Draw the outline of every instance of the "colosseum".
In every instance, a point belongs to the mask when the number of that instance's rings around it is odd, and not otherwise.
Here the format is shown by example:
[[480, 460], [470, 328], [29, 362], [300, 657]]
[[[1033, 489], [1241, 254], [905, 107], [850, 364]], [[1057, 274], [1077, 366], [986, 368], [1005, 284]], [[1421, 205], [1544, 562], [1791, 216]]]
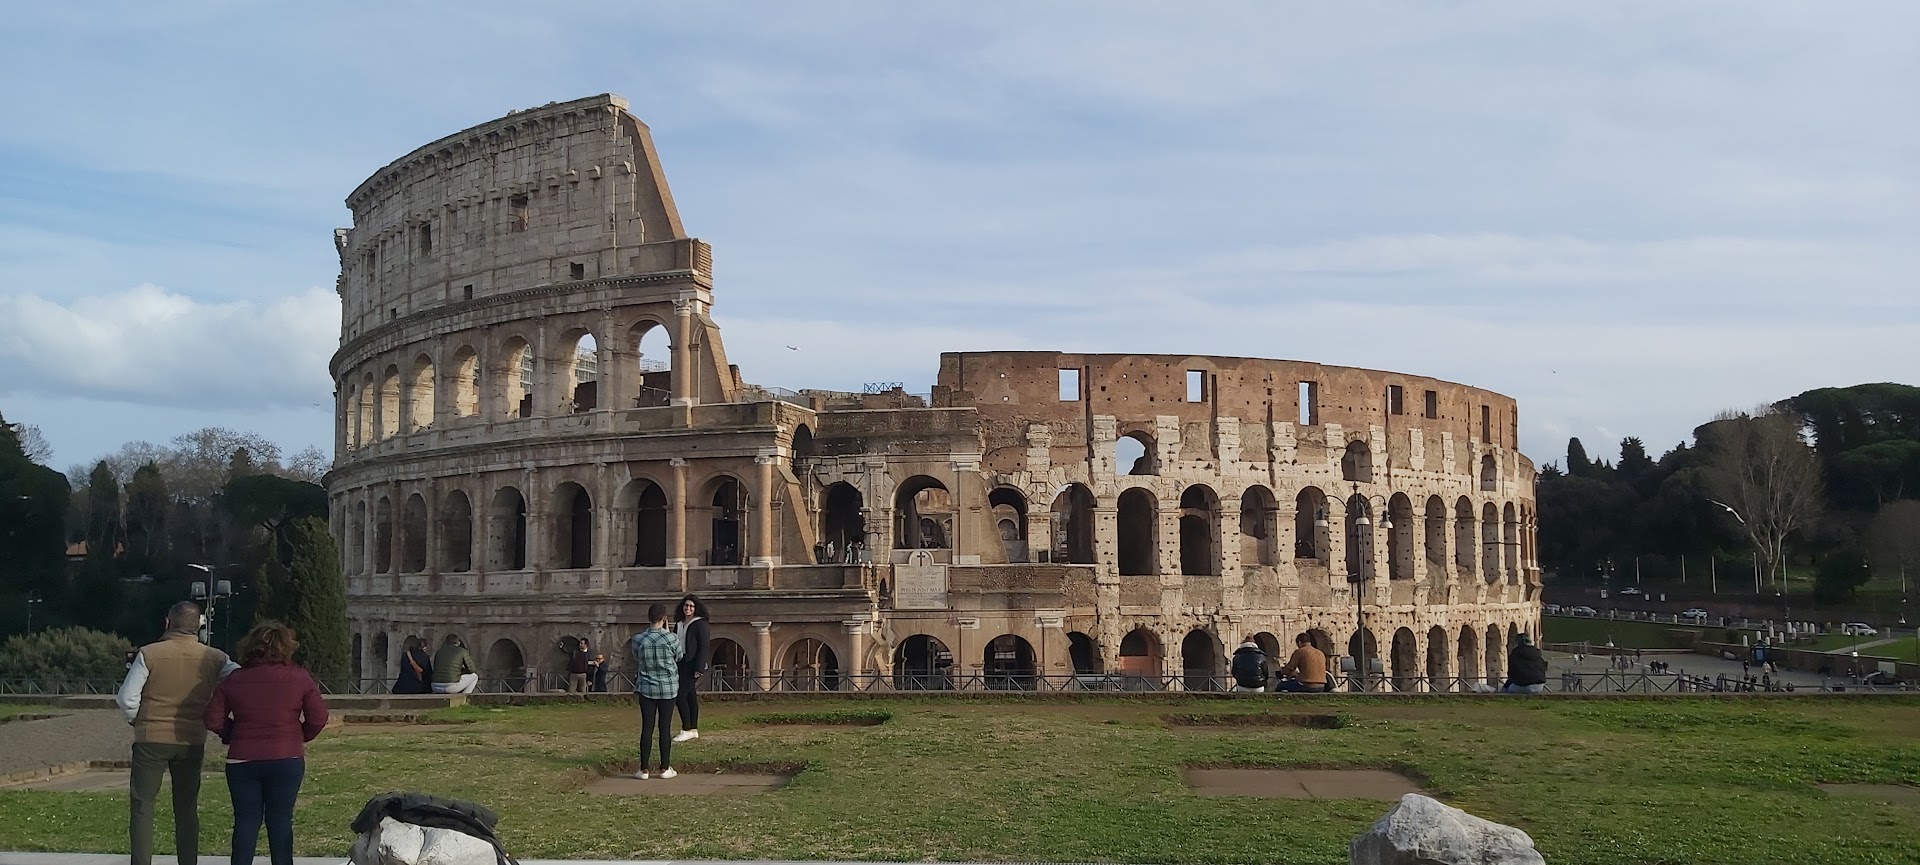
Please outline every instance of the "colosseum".
[[877, 385], [858, 393], [759, 386], [728, 360], [715, 317], [712, 250], [683, 227], [648, 129], [611, 94], [520, 111], [425, 145], [376, 172], [347, 197], [353, 227], [336, 231], [343, 340], [330, 365], [337, 389], [336, 464], [326, 479], [348, 584], [355, 676], [390, 679], [403, 637], [461, 633], [481, 663], [485, 688], [549, 688], [574, 637], [615, 648], [640, 627], [648, 604], [696, 592], [712, 607], [714, 688], [747, 690], [934, 688], [1220, 688], [1231, 648], [1251, 638], [1277, 656], [1303, 631], [1336, 658], [1340, 688], [1461, 689], [1500, 679], [1512, 637], [1539, 631], [1532, 463], [1517, 450], [1516, 402], [1496, 393], [1419, 376], [1300, 362], [1232, 357], [1040, 352], [943, 352], [930, 394]]

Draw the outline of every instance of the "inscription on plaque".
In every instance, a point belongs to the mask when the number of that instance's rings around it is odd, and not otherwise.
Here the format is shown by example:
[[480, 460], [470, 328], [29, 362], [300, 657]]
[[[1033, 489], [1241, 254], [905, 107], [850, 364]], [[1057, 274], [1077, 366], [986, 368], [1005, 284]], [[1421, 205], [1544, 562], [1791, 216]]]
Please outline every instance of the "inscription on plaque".
[[932, 555], [924, 551], [917, 551], [910, 555], [905, 563], [893, 565], [894, 581], [894, 608], [902, 610], [938, 610], [947, 609], [948, 567], [937, 562]]

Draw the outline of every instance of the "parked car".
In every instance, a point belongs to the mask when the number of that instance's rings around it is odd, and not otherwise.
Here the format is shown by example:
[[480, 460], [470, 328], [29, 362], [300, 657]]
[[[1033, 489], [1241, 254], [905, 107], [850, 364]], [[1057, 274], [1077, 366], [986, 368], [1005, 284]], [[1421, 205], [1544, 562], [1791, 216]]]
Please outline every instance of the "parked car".
[[1848, 636], [1878, 636], [1878, 630], [1869, 624], [1856, 622], [1849, 622], [1842, 625], [1840, 630], [1841, 634]]
[[1562, 612], [1562, 606], [1555, 604], [1547, 604], [1542, 606], [1542, 613], [1550, 615], [1560, 615]]
[[1597, 615], [1597, 611], [1591, 607], [1582, 605], [1572, 607], [1569, 611], [1570, 615], [1592, 617]]
[[1696, 619], [1703, 619], [1707, 618], [1709, 614], [1706, 610], [1697, 607], [1685, 610], [1679, 615], [1683, 618]]
[[1905, 683], [1892, 674], [1882, 670], [1876, 670], [1861, 678], [1861, 684], [1868, 687], [1889, 688], [1904, 688]]
[[1636, 587], [1629, 586], [1620, 590], [1620, 594], [1624, 596], [1638, 596], [1644, 594], [1642, 590]]

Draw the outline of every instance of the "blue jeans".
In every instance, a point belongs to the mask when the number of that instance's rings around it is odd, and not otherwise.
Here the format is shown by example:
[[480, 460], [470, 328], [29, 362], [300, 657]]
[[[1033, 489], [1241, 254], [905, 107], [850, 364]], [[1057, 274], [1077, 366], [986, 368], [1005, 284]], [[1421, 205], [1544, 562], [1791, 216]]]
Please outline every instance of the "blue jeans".
[[225, 770], [234, 816], [230, 865], [252, 865], [260, 829], [264, 821], [267, 832], [272, 865], [293, 865], [292, 815], [296, 798], [304, 776], [304, 758], [281, 759], [228, 763]]

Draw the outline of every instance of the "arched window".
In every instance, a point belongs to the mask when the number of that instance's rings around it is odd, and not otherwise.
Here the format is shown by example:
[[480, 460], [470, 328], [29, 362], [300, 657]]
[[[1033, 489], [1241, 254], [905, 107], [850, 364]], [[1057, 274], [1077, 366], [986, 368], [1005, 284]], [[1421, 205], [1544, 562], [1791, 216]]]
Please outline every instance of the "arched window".
[[1157, 635], [1145, 627], [1137, 627], [1123, 637], [1119, 647], [1119, 671], [1122, 675], [1156, 680], [1160, 677], [1162, 668], [1162, 654], [1161, 643]]
[[745, 486], [736, 479], [728, 476], [723, 476], [710, 483], [707, 501], [711, 510], [708, 556], [708, 564], [719, 566], [737, 566], [745, 562], [744, 553], [747, 542], [744, 519], [747, 514], [750, 500]]
[[1458, 499], [1455, 506], [1455, 559], [1456, 569], [1465, 576], [1471, 576], [1475, 567], [1475, 553], [1477, 541], [1475, 534], [1475, 513], [1470, 500], [1463, 496]]
[[1415, 563], [1413, 553], [1414, 530], [1413, 509], [1411, 501], [1405, 494], [1397, 493], [1390, 499], [1389, 514], [1392, 525], [1388, 529], [1388, 565], [1390, 578], [1394, 580], [1412, 580], [1415, 575]]
[[442, 505], [440, 538], [441, 544], [440, 569], [451, 572], [463, 572], [472, 570], [472, 538], [473, 532], [471, 504], [465, 492], [454, 490], [448, 494]]
[[1279, 562], [1278, 543], [1277, 504], [1271, 491], [1263, 486], [1256, 485], [1248, 488], [1242, 495], [1240, 509], [1240, 527], [1241, 561], [1243, 565], [1273, 566]]
[[565, 401], [564, 407], [569, 414], [590, 411], [599, 406], [599, 364], [597, 340], [592, 333], [584, 330], [568, 333], [564, 339], [564, 354], [558, 361], [556, 375], [557, 390]]
[[1027, 505], [1025, 496], [1017, 489], [1003, 486], [994, 488], [988, 496], [992, 519], [995, 525], [1005, 560], [1010, 563], [1023, 563], [1028, 561]]
[[828, 487], [823, 498], [820, 560], [824, 563], [851, 563], [857, 561], [860, 550], [864, 548], [867, 535], [864, 512], [864, 499], [858, 489], [846, 482], [836, 482]]
[[1203, 629], [1194, 629], [1188, 633], [1182, 641], [1181, 650], [1184, 689], [1190, 691], [1213, 691], [1220, 690], [1219, 678], [1222, 673], [1223, 650], [1218, 639], [1211, 633]]
[[363, 574], [367, 572], [366, 554], [366, 536], [368, 509], [366, 501], [362, 500], [354, 503], [348, 531], [346, 572], [356, 574]]
[[377, 501], [375, 509], [375, 528], [374, 573], [392, 573], [393, 561], [392, 557], [394, 536], [393, 528], [393, 507], [389, 498], [383, 496]]
[[1366, 496], [1357, 494], [1350, 497], [1345, 505], [1346, 577], [1351, 581], [1369, 579], [1373, 576], [1374, 560], [1374, 519]]
[[1118, 569], [1120, 576], [1158, 574], [1158, 543], [1157, 506], [1153, 493], [1141, 488], [1132, 488], [1121, 493], [1118, 500], [1117, 526], [1118, 536]]
[[435, 366], [431, 356], [422, 354], [415, 359], [408, 378], [406, 400], [407, 425], [405, 431], [410, 432], [433, 427], [435, 411], [435, 389], [436, 379]]
[[1446, 578], [1447, 550], [1446, 545], [1446, 507], [1440, 496], [1430, 496], [1426, 503], [1425, 510], [1425, 534], [1426, 556], [1428, 560], [1428, 571], [1432, 580], [1437, 583], [1443, 583]]
[[497, 397], [500, 406], [499, 415], [502, 419], [528, 418], [534, 416], [533, 396], [534, 368], [533, 353], [525, 339], [514, 335], [505, 342], [494, 370], [493, 380], [498, 388]]
[[1203, 484], [1195, 484], [1184, 489], [1180, 502], [1179, 529], [1181, 574], [1187, 575], [1216, 576], [1220, 574], [1220, 561], [1216, 541], [1218, 537], [1219, 507], [1218, 497], [1211, 488]]
[[384, 440], [398, 434], [400, 430], [401, 397], [400, 372], [398, 366], [389, 366], [382, 378], [379, 391], [379, 410], [380, 438]]
[[1096, 564], [1094, 515], [1095, 501], [1090, 489], [1082, 484], [1067, 484], [1055, 495], [1052, 505], [1053, 557], [1056, 562], [1075, 564]]
[[1481, 559], [1483, 575], [1486, 581], [1490, 583], [1498, 581], [1501, 560], [1500, 545], [1500, 515], [1496, 506], [1489, 501], [1483, 506], [1480, 525], [1482, 542]]
[[640, 567], [664, 567], [667, 562], [667, 522], [668, 500], [661, 486], [647, 479], [636, 479], [630, 483], [627, 491], [634, 513], [635, 537], [630, 564]]
[[1392, 640], [1391, 657], [1393, 690], [1400, 692], [1411, 692], [1417, 690], [1421, 673], [1416, 637], [1411, 629], [1404, 627], [1395, 630]]
[[675, 372], [672, 367], [672, 353], [668, 327], [649, 320], [644, 320], [635, 324], [628, 332], [630, 343], [635, 348], [636, 384], [631, 398], [634, 407], [670, 406]]
[[489, 570], [519, 570], [527, 567], [527, 510], [524, 498], [516, 488], [507, 485], [496, 491], [490, 503], [488, 519], [488, 532]]
[[905, 549], [950, 549], [950, 536], [954, 515], [954, 508], [951, 495], [943, 483], [933, 478], [922, 475], [909, 478], [896, 491], [894, 504], [896, 517], [895, 547]]
[[427, 569], [427, 532], [428, 518], [425, 498], [417, 492], [407, 498], [404, 508], [402, 524], [402, 553], [401, 572], [406, 573], [418, 573]]
[[1145, 432], [1135, 431], [1124, 434], [1115, 441], [1114, 470], [1116, 475], [1159, 475], [1158, 458], [1154, 439]]
[[1485, 491], [1497, 491], [1499, 483], [1499, 474], [1496, 461], [1492, 455], [1482, 455], [1480, 469], [1480, 490]]
[[451, 383], [451, 409], [456, 417], [473, 417], [479, 414], [479, 398], [481, 383], [480, 369], [477, 354], [471, 346], [463, 346], [455, 352], [453, 362], [453, 379]]
[[1330, 565], [1330, 533], [1325, 494], [1317, 488], [1309, 486], [1302, 489], [1296, 498], [1295, 513], [1295, 559], [1300, 560], [1312, 560], [1324, 565]]
[[1370, 449], [1364, 441], [1354, 440], [1347, 445], [1341, 461], [1342, 479], [1349, 482], [1371, 483], [1373, 479], [1373, 470]]
[[552, 566], [563, 570], [593, 567], [593, 509], [590, 494], [579, 484], [569, 482], [560, 484], [553, 496], [551, 511], [554, 517]]

